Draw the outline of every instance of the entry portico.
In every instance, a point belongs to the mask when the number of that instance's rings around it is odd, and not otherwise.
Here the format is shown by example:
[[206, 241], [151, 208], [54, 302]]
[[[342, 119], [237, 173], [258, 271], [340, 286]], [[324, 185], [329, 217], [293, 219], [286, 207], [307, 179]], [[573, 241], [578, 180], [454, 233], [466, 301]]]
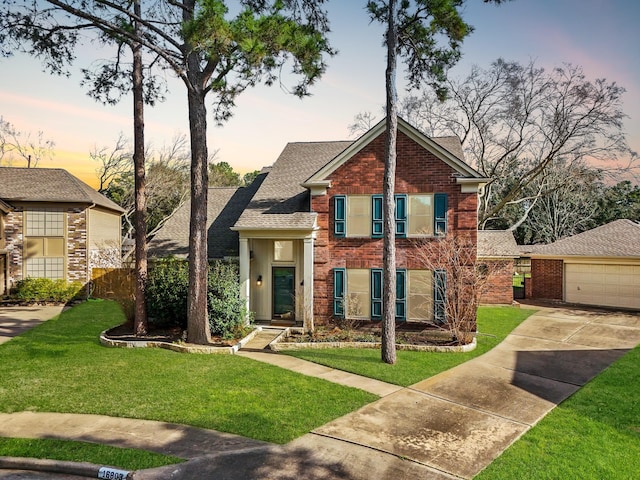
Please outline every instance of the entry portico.
[[294, 320], [312, 321], [313, 312], [303, 305], [313, 305], [313, 250], [316, 230], [280, 230], [238, 229], [240, 236], [240, 245], [239, 254], [241, 294], [244, 298], [247, 311], [252, 311], [257, 321], [286, 320]]

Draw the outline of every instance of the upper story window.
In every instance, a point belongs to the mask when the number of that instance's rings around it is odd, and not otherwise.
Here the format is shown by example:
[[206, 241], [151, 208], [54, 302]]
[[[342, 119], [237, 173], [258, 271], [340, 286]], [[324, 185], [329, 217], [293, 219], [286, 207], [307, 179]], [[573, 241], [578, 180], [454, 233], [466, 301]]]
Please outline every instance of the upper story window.
[[28, 210], [27, 214], [26, 229], [26, 236], [52, 237], [64, 237], [64, 214], [62, 210], [52, 210]]
[[[397, 237], [441, 236], [446, 234], [448, 201], [447, 194], [438, 193], [432, 194], [395, 194], [395, 233]], [[383, 234], [383, 195], [335, 195], [334, 200], [334, 236], [339, 237], [358, 237], [381, 238]]]
[[367, 237], [371, 236], [371, 197], [363, 195], [354, 195], [348, 197], [347, 206], [347, 214], [346, 218], [347, 228], [347, 237]]

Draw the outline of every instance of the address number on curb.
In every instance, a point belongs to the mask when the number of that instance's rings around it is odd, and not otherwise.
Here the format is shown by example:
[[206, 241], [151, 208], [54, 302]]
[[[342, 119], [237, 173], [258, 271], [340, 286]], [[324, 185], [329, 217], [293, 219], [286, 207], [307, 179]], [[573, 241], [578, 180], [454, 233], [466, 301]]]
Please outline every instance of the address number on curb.
[[101, 479], [114, 480], [125, 480], [128, 478], [129, 472], [127, 471], [115, 469], [107, 467], [100, 467], [97, 478]]

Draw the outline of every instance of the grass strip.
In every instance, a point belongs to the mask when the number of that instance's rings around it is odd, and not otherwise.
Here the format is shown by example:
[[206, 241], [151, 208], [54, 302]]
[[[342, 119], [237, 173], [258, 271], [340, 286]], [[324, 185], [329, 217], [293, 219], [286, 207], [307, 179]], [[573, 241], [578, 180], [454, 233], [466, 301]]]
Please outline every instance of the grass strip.
[[137, 470], [157, 467], [184, 462], [180, 458], [142, 450], [116, 447], [85, 442], [49, 439], [0, 438], [0, 456], [24, 457], [77, 462], [86, 462], [128, 470]]
[[640, 347], [636, 347], [598, 376], [553, 410], [476, 477], [480, 480], [547, 479], [574, 478], [587, 479], [627, 479], [638, 478], [640, 467]]
[[393, 365], [384, 364], [380, 358], [380, 351], [375, 349], [313, 349], [286, 351], [286, 354], [327, 366], [402, 386], [408, 386], [447, 370], [485, 353], [499, 343], [516, 327], [524, 320], [533, 314], [535, 310], [518, 308], [519, 307], [479, 307], [477, 321], [480, 334], [477, 338], [477, 348], [470, 352], [460, 353], [452, 353], [397, 351], [397, 363]]

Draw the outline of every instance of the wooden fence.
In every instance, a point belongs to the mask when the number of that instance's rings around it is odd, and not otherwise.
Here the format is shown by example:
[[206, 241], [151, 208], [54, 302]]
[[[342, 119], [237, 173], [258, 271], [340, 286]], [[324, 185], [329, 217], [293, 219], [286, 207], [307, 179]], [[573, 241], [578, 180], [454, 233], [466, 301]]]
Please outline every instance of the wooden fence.
[[133, 269], [127, 268], [92, 268], [92, 291], [91, 295], [95, 298], [110, 299], [125, 303], [131, 302], [134, 298], [135, 280], [135, 273]]

